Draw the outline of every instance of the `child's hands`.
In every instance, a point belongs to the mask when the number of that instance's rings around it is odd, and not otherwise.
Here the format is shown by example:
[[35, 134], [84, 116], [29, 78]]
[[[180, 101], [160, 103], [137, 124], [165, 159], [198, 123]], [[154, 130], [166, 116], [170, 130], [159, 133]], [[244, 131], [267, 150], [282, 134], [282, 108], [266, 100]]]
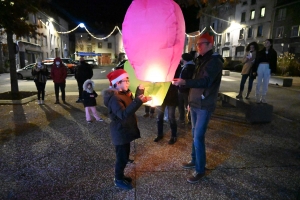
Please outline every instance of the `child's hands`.
[[141, 99], [142, 102], [145, 103], [148, 101], [152, 100], [152, 97], [147, 97], [143, 95], [139, 95], [138, 98]]

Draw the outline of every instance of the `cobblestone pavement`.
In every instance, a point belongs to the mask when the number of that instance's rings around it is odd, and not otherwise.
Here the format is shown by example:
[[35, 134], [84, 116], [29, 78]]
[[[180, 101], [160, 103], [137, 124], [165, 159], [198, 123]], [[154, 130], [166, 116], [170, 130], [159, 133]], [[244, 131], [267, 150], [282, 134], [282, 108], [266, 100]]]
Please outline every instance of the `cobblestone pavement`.
[[103, 105], [101, 95], [98, 99], [98, 105], [97, 109], [103, 118], [103, 122], [86, 123], [83, 105], [76, 103], [76, 96], [67, 95], [67, 104], [54, 104], [53, 94], [46, 97], [46, 104], [41, 106], [33, 102], [22, 105], [0, 105], [1, 114], [0, 141], [0, 199], [132, 199], [300, 199], [300, 129], [299, 122], [286, 119], [274, 114], [272, 122], [267, 124], [250, 124], [245, 121], [244, 114], [235, 108], [229, 107], [222, 107], [220, 102], [210, 122], [206, 136], [207, 160], [207, 168], [206, 175], [198, 184], [189, 184], [185, 180], [193, 171], [181, 169], [181, 162], [189, 161], [191, 150], [191, 127], [187, 125], [178, 128], [178, 140], [173, 146], [167, 143], [170, 136], [169, 125], [165, 124], [165, 136], [163, 140], [157, 143], [153, 142], [156, 132], [156, 119], [143, 118], [144, 108], [140, 108], [137, 114], [142, 137], [131, 144], [132, 148], [131, 157], [135, 162], [126, 166], [126, 175], [133, 178], [134, 189], [130, 191], [123, 191], [114, 187], [113, 180], [115, 156], [109, 133], [109, 121], [106, 109]]

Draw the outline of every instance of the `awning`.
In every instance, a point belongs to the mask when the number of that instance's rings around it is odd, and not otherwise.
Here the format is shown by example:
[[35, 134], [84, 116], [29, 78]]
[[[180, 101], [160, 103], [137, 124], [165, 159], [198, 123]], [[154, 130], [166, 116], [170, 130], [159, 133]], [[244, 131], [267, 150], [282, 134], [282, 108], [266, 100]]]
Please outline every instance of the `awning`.
[[89, 52], [77, 52], [73, 53], [76, 54], [78, 56], [101, 56], [101, 53]]

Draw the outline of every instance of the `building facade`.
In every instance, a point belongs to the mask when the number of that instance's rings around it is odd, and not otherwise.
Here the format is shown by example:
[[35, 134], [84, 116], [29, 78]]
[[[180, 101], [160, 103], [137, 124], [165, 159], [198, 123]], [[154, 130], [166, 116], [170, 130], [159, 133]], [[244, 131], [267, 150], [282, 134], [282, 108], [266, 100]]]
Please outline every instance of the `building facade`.
[[105, 35], [95, 35], [94, 37], [87, 33], [75, 33], [75, 59], [79, 61], [80, 54], [77, 53], [79, 52], [83, 52], [87, 53], [85, 57], [86, 58], [92, 58], [97, 61], [99, 65], [107, 65], [118, 62], [117, 61], [118, 56], [120, 53], [124, 53], [124, 49], [122, 39], [122, 37], [120, 33], [118, 33], [114, 35], [113, 34], [106, 38], [107, 39], [101, 39], [107, 36]]
[[[45, 59], [51, 57], [69, 57], [69, 38], [68, 34], [61, 34], [58, 32], [64, 32], [68, 31], [68, 23], [63, 19], [55, 14], [51, 14], [51, 17], [47, 14], [43, 12], [39, 12], [35, 14], [29, 14], [27, 21], [38, 26], [37, 32], [39, 33], [36, 38], [29, 36], [18, 37], [14, 36], [13, 41], [18, 45], [19, 51], [16, 55], [16, 64], [17, 69], [22, 68], [29, 64], [36, 62], [37, 58]], [[5, 62], [8, 58], [7, 42], [5, 33], [1, 35], [2, 50], [0, 53], [0, 59]]]

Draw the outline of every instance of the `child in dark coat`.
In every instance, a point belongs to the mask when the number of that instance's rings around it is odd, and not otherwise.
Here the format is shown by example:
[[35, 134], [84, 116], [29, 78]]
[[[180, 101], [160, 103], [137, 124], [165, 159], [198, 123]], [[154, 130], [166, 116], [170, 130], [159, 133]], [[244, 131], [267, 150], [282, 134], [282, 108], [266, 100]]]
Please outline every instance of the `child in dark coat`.
[[90, 123], [92, 122], [91, 118], [90, 111], [92, 112], [94, 116], [97, 121], [103, 121], [101, 117], [99, 117], [99, 116], [96, 109], [96, 98], [98, 95], [94, 90], [94, 82], [91, 80], [89, 79], [85, 81], [83, 85], [83, 97], [84, 101], [83, 103], [85, 108], [86, 116], [86, 120], [89, 124]]
[[110, 129], [112, 142], [115, 147], [116, 156], [115, 173], [115, 177], [114, 182], [116, 186], [122, 189], [129, 190], [133, 188], [131, 184], [132, 178], [124, 176], [124, 170], [129, 159], [130, 149], [130, 142], [136, 139], [140, 138], [140, 133], [139, 129], [137, 125], [137, 121], [135, 113], [140, 107], [144, 103], [152, 99], [143, 95], [144, 90], [141, 85], [138, 87], [135, 99], [129, 89], [129, 80], [128, 75], [126, 71], [122, 69], [118, 69], [109, 73], [107, 76], [111, 84], [111, 88], [107, 89], [103, 91], [104, 104], [108, 109], [110, 120], [111, 118]]

